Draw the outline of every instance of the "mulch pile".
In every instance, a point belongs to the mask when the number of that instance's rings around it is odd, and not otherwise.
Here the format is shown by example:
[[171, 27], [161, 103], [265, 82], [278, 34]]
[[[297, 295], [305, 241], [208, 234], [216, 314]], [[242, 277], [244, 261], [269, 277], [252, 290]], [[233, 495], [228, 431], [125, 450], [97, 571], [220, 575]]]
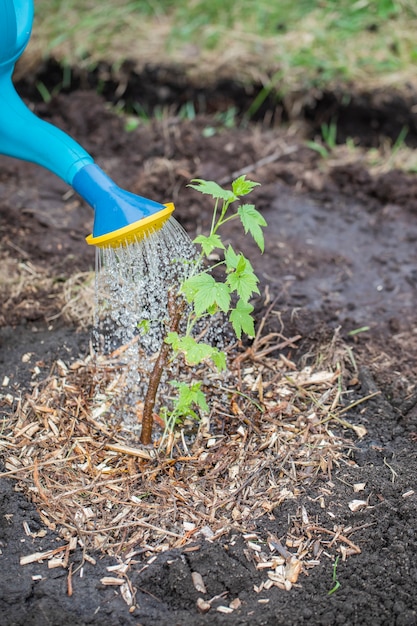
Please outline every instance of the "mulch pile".
[[[332, 469], [339, 464], [350, 464], [347, 430], [360, 437], [367, 433], [362, 426], [353, 426], [342, 417], [347, 409], [367, 399], [349, 403], [348, 382], [353, 383], [349, 355], [337, 338], [312, 364], [300, 367], [290, 358], [300, 337], [287, 338], [277, 335], [257, 336], [251, 348], [229, 355], [229, 370], [223, 375], [208, 374], [206, 389], [211, 409], [191, 438], [185, 424], [174, 433], [161, 433], [151, 448], [132, 444], [132, 435], [110, 417], [112, 400], [121, 390], [115, 383], [118, 355], [85, 358], [69, 365], [57, 360], [48, 378], [35, 384], [32, 393], [19, 402], [17, 409], [4, 427], [0, 443], [6, 471], [3, 476], [15, 477], [20, 488], [35, 502], [45, 526], [58, 531], [66, 542], [58, 549], [22, 557], [22, 563], [45, 559], [50, 567], [67, 567], [69, 552], [81, 545], [86, 560], [93, 561], [96, 550], [118, 557], [126, 564], [138, 551], [150, 556], [175, 547], [193, 550], [193, 541], [203, 537], [211, 542], [232, 531], [243, 535], [247, 542], [247, 558], [267, 573], [260, 590], [275, 585], [286, 590], [297, 583], [298, 577], [319, 563], [321, 554], [332, 552], [344, 559], [361, 550], [349, 537], [356, 529], [339, 527], [335, 518], [328, 528], [317, 524], [302, 506], [287, 537], [261, 536], [256, 531], [256, 519], [272, 515], [275, 508], [288, 499], [295, 499], [321, 477], [331, 484]], [[125, 585], [123, 568], [103, 584]], [[128, 585], [123, 592], [128, 605], [134, 603]], [[368, 504], [358, 499], [351, 502], [352, 510]], [[284, 356], [283, 347], [291, 350]]]

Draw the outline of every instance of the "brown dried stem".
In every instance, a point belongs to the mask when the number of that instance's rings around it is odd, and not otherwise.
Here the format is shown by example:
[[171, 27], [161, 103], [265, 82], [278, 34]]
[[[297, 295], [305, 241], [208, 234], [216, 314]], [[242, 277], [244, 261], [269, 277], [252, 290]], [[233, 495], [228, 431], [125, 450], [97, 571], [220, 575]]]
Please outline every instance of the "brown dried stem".
[[[142, 427], [140, 440], [142, 444], [147, 445], [152, 442], [153, 415], [156, 397], [163, 371], [166, 365], [171, 348], [169, 344], [163, 341], [152, 371], [149, 378], [149, 382], [144, 402], [144, 406], [142, 420]], [[168, 332], [178, 332], [179, 324], [185, 308], [185, 300], [180, 300], [170, 291], [168, 294], [168, 312], [170, 323]]]

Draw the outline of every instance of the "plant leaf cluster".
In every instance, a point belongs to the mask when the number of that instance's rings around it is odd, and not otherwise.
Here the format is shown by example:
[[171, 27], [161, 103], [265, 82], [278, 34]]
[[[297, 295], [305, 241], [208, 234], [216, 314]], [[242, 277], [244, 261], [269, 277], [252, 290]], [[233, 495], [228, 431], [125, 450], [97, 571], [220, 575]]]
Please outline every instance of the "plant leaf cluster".
[[[240, 221], [245, 234], [250, 234], [262, 253], [264, 249], [264, 241], [263, 228], [267, 225], [264, 217], [258, 212], [253, 204], [240, 204], [240, 198], [250, 193], [259, 184], [249, 180], [243, 175], [233, 181], [231, 190], [222, 187], [214, 181], [195, 179], [189, 186], [204, 195], [209, 195], [215, 201], [209, 235], [198, 235], [193, 242], [200, 246], [201, 252], [196, 261], [193, 273], [180, 285], [180, 291], [191, 308], [184, 337], [177, 332], [170, 332], [166, 339], [176, 353], [182, 353], [188, 365], [195, 365], [210, 359], [219, 371], [226, 368], [226, 357], [221, 351], [210, 345], [196, 340], [192, 332], [199, 320], [206, 316], [213, 316], [219, 311], [227, 315], [237, 338], [241, 339], [243, 333], [253, 338], [255, 332], [252, 314], [253, 310], [250, 300], [254, 294], [259, 294], [258, 279], [249, 260], [242, 253], [235, 250], [231, 245], [225, 246], [219, 233], [221, 226], [232, 220]], [[214, 251], [222, 253], [222, 260], [211, 266], [208, 262]], [[223, 280], [214, 275], [213, 270], [223, 267]]]
[[259, 184], [249, 180], [243, 175], [233, 181], [231, 190], [225, 189], [215, 182], [198, 179], [192, 181], [191, 187], [201, 193], [213, 197], [214, 207], [210, 233], [206, 235], [200, 235], [193, 241], [201, 246], [202, 253], [199, 262], [208, 258], [216, 250], [223, 253], [223, 259], [213, 267], [223, 266], [225, 273], [225, 280], [220, 280], [213, 275], [211, 266], [190, 277], [182, 284], [182, 291], [188, 301], [193, 307], [194, 315], [199, 318], [205, 314], [212, 315], [219, 310], [227, 314], [237, 338], [241, 339], [243, 333], [251, 337], [255, 335], [252, 314], [253, 308], [249, 301], [254, 294], [259, 294], [258, 279], [250, 262], [242, 252], [238, 252], [230, 245], [226, 248], [218, 231], [226, 223], [232, 220], [239, 220], [245, 233], [251, 235], [261, 252], [265, 251], [263, 229], [266, 225], [265, 219], [253, 204], [238, 204], [241, 198], [249, 194]]
[[[193, 180], [190, 186], [201, 194], [210, 196], [214, 202], [210, 231], [207, 235], [198, 235], [193, 242], [201, 248], [186, 279], [180, 284], [176, 297], [179, 303], [187, 303], [183, 314], [182, 327], [168, 330], [164, 345], [170, 348], [171, 360], [181, 355], [188, 365], [194, 366], [209, 362], [219, 371], [226, 370], [226, 354], [218, 348], [201, 340], [198, 334], [199, 323], [221, 312], [229, 321], [238, 340], [245, 334], [250, 337], [255, 337], [254, 320], [252, 316], [253, 307], [250, 301], [254, 294], [259, 294], [259, 281], [250, 262], [242, 252], [224, 244], [220, 232], [221, 226], [233, 220], [240, 223], [245, 235], [250, 235], [263, 253], [264, 239], [263, 229], [266, 225], [266, 221], [253, 204], [243, 203], [241, 199], [251, 193], [258, 183], [246, 179], [246, 176], [241, 176], [232, 182], [231, 189], [224, 189], [215, 182], [198, 179]], [[172, 430], [176, 424], [187, 417], [198, 419], [197, 410], [204, 411], [208, 409], [204, 393], [201, 388], [201, 381], [187, 384], [173, 380], [172, 385], [177, 391], [170, 410], [163, 406], [161, 411], [166, 423], [166, 430]], [[151, 375], [155, 380], [152, 386], [155, 394], [160, 378], [162, 364], [157, 358], [158, 365]], [[149, 443], [150, 432], [148, 428], [148, 434], [144, 443]], [[147, 417], [151, 424], [152, 412]], [[165, 364], [168, 353], [162, 358]], [[220, 259], [213, 264], [213, 257]], [[142, 432], [145, 418], [144, 414]]]

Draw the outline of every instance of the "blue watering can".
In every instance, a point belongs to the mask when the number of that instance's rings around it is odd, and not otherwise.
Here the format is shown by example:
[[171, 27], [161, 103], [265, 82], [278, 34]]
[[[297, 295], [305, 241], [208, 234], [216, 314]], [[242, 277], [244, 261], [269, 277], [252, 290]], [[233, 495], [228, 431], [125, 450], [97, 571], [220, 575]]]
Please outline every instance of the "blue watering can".
[[95, 211], [93, 233], [87, 237], [87, 243], [101, 247], [122, 245], [145, 237], [150, 232], [157, 230], [168, 220], [174, 209], [173, 203], [162, 205], [124, 190], [117, 186], [94, 161], [86, 151], [69, 136], [57, 128], [34, 115], [19, 97], [12, 83], [14, 65], [23, 52], [29, 40], [33, 22], [34, 7], [33, 0], [0, 0], [0, 153], [39, 164], [54, 173], [70, 185]]

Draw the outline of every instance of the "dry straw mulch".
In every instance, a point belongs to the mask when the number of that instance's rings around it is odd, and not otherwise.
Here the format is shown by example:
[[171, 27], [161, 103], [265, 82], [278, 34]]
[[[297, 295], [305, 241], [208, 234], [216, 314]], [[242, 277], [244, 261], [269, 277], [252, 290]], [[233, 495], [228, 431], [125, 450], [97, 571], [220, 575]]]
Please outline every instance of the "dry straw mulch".
[[[297, 499], [305, 487], [312, 488], [318, 475], [330, 482], [333, 467], [349, 462], [346, 452], [349, 445], [344, 438], [343, 429], [354, 428], [359, 436], [365, 434], [361, 427], [352, 427], [343, 419], [343, 362], [345, 357], [335, 343], [315, 366], [298, 368], [288, 355], [272, 356], [272, 348], [295, 347], [299, 337], [288, 339], [276, 335], [257, 340], [249, 350], [230, 356], [230, 368], [225, 376], [206, 375], [206, 388], [212, 411], [201, 423], [192, 440], [183, 429], [151, 449], [132, 444], [131, 435], [118, 426], [110, 426], [104, 410], [106, 393], [109, 399], [118, 391], [114, 382], [115, 363], [108, 357], [94, 359], [90, 356], [69, 366], [58, 360], [47, 379], [35, 386], [31, 394], [21, 401], [14, 415], [3, 430], [0, 443], [6, 470], [3, 476], [12, 476], [36, 504], [43, 522], [50, 528], [59, 530], [68, 543], [67, 550], [44, 558], [68, 560], [68, 546], [82, 545], [86, 555], [94, 549], [121, 557], [140, 547], [150, 555], [203, 538], [213, 541], [231, 531], [242, 533], [248, 543], [248, 556], [258, 568], [267, 570], [266, 587], [274, 585], [289, 589], [301, 572], [318, 563], [322, 552], [330, 545], [345, 557], [361, 550], [349, 538], [350, 529], [320, 527], [302, 506], [288, 537], [260, 536], [255, 530], [256, 520], [269, 515], [287, 499]], [[96, 391], [98, 379], [102, 390], [98, 399]]]
[[[28, 260], [20, 260], [11, 256], [6, 247], [13, 249], [11, 242], [7, 242], [4, 246], [0, 246], [0, 297], [2, 304], [0, 315], [0, 325], [16, 325], [18, 319], [40, 320], [44, 319], [48, 322], [52, 322], [58, 318], [67, 323], [74, 324], [79, 328], [84, 330], [90, 327], [94, 312], [95, 292], [95, 272], [79, 272], [70, 276], [51, 274], [50, 268], [43, 267]], [[17, 248], [18, 253], [25, 259], [25, 253]]]

